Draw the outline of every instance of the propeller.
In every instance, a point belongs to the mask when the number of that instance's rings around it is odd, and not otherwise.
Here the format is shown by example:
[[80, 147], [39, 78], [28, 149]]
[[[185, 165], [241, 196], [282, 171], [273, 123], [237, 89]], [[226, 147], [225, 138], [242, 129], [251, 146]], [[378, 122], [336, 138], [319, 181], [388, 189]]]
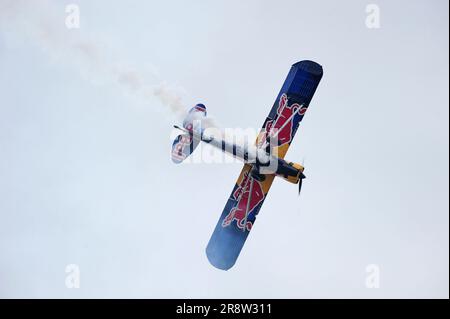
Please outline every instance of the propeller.
[[[304, 172], [301, 172], [299, 182], [298, 196], [300, 196], [302, 185], [303, 179], [307, 177], [302, 173]], [[301, 164], [304, 168], [305, 157], [302, 158], [302, 164]]]
[[298, 185], [299, 183], [298, 195], [300, 195], [302, 186], [303, 179], [307, 178], [306, 177], [303, 173], [304, 172], [301, 172], [299, 178], [300, 176], [299, 181]]

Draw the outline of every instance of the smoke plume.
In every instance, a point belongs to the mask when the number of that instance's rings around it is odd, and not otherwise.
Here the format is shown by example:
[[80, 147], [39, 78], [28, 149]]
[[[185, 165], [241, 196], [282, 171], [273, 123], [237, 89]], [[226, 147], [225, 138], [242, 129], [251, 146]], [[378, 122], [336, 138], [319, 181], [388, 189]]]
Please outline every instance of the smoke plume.
[[94, 37], [92, 33], [86, 34], [81, 28], [74, 32], [66, 28], [64, 21], [66, 14], [63, 6], [57, 5], [46, 0], [29, 1], [19, 0], [0, 0], [0, 32], [5, 38], [12, 37], [24, 39], [44, 51], [50, 58], [59, 63], [72, 64], [87, 81], [116, 84], [124, 93], [138, 96], [146, 100], [152, 97], [157, 98], [166, 109], [180, 119], [184, 117], [187, 108], [182, 102], [182, 95], [183, 89], [179, 87], [174, 87], [161, 80], [155, 67], [148, 68], [144, 71], [140, 66], [133, 67], [131, 63], [117, 63], [117, 61], [124, 61], [123, 57], [118, 58], [114, 52], [103, 43], [101, 37]]

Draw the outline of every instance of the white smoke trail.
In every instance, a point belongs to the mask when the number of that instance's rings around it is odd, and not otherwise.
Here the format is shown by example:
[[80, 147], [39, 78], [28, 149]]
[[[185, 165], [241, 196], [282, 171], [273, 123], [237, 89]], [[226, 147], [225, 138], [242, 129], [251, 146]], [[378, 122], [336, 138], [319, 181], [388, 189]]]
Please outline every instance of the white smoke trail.
[[[11, 36], [15, 37], [20, 36], [40, 48], [54, 60], [60, 63], [74, 64], [83, 77], [93, 82], [100, 81], [112, 82], [118, 85], [125, 93], [137, 95], [146, 100], [151, 97], [156, 97], [169, 111], [180, 119], [184, 117], [186, 109], [182, 102], [182, 89], [168, 85], [166, 82], [160, 80], [158, 74], [153, 66], [151, 72], [144, 72], [142, 68], [132, 68], [130, 63], [117, 64], [117, 59], [110, 59], [112, 50], [100, 43], [99, 38], [93, 39], [91, 34], [83, 34], [80, 28], [77, 32], [69, 32], [64, 25], [65, 12], [63, 7], [59, 7], [47, 0], [26, 1], [22, 0], [0, 0], [0, 32], [6, 37]], [[148, 76], [153, 80], [151, 82], [157, 84], [149, 84]]]

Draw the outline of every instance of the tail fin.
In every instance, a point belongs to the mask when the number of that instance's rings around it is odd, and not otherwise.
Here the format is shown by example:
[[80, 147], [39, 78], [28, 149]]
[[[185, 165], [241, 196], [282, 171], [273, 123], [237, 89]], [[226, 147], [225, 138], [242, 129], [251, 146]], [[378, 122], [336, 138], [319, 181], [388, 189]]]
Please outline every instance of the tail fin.
[[[172, 151], [171, 156], [174, 163], [178, 164], [184, 161], [189, 155], [193, 153], [200, 141], [198, 139], [194, 139], [192, 134], [184, 133], [177, 136], [174, 141], [172, 145]], [[189, 111], [186, 117], [183, 122], [183, 127], [187, 130], [192, 133], [194, 131], [194, 127], [197, 123], [196, 122], [200, 123], [201, 120], [205, 118], [207, 114], [205, 105], [201, 104], [197, 104]]]

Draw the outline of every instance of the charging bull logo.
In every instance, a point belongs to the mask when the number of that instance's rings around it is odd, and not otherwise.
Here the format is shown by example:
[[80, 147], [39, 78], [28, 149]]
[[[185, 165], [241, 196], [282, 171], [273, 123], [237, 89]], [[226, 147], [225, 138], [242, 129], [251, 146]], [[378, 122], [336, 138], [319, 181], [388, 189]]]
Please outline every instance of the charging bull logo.
[[[307, 109], [307, 106], [303, 106], [296, 103], [289, 105], [288, 96], [285, 93], [281, 95], [277, 109], [277, 114], [275, 119], [267, 121], [265, 127], [265, 132], [271, 137], [277, 136], [278, 140], [278, 146], [280, 146], [290, 142], [295, 132], [294, 131], [295, 127], [294, 122], [296, 115], [304, 115]], [[262, 141], [267, 140], [267, 134], [266, 137]]]
[[[252, 195], [250, 196], [250, 186], [251, 180], [249, 177], [249, 172], [245, 172], [242, 181], [238, 185], [237, 189], [233, 192], [232, 196], [238, 203], [230, 211], [224, 219], [222, 223], [222, 227], [227, 227], [234, 221], [236, 221], [237, 227], [242, 230], [246, 229], [246, 230], [250, 231], [256, 216], [257, 212], [254, 212], [255, 208], [264, 200], [264, 194], [261, 185], [257, 180], [253, 179]], [[247, 218], [246, 220], [247, 204], [248, 208]], [[250, 197], [250, 203], [248, 203]]]
[[181, 163], [182, 161], [188, 157], [191, 152], [191, 146], [192, 140], [191, 136], [186, 134], [182, 134], [177, 137], [174, 142], [172, 148], [172, 158], [173, 162], [177, 163]]

